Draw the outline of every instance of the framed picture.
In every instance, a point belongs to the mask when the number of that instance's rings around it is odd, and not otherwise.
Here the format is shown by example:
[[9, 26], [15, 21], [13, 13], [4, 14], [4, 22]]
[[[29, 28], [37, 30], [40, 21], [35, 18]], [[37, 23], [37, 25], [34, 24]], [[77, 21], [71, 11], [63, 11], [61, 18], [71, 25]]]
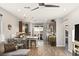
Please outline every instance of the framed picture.
[[12, 27], [9, 23], [8, 28], [8, 30], [11, 30]]

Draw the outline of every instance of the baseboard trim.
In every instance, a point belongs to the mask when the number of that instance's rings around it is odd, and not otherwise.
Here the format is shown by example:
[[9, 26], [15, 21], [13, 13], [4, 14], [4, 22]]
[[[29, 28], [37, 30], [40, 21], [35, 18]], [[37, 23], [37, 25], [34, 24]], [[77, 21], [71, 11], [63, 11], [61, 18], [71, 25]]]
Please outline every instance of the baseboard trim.
[[58, 47], [66, 47], [63, 45], [55, 45]]

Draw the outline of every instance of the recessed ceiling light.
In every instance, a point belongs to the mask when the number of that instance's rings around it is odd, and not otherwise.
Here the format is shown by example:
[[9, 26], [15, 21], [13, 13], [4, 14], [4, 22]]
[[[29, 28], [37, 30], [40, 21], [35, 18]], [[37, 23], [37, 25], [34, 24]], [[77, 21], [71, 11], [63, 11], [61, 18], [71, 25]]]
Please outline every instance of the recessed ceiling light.
[[67, 9], [64, 9], [64, 13], [66, 10]]
[[22, 15], [25, 17], [26, 15], [27, 14]]
[[16, 10], [19, 12], [22, 10], [20, 9]]

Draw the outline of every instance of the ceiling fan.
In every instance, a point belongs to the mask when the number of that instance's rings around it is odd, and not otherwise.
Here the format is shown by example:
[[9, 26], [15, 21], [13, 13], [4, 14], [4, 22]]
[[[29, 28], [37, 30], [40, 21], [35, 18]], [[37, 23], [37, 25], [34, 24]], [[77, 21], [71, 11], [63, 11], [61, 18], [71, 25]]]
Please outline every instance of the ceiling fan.
[[51, 5], [43, 3], [38, 3], [39, 6], [31, 10], [32, 11], [39, 9], [39, 7], [43, 7], [41, 6], [46, 7], [61, 7], [57, 5]]

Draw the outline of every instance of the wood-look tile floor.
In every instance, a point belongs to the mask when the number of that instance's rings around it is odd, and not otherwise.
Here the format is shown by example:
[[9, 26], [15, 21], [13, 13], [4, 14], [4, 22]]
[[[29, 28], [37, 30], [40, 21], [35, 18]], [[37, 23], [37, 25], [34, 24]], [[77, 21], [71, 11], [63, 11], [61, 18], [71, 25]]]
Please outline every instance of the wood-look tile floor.
[[[37, 48], [31, 48], [31, 50], [28, 55], [29, 56], [66, 56], [64, 47], [59, 47], [51, 46], [47, 43], [49, 42], [45, 42], [41, 41], [40, 43], [39, 41], [39, 44]], [[68, 53], [67, 55], [69, 56]]]

